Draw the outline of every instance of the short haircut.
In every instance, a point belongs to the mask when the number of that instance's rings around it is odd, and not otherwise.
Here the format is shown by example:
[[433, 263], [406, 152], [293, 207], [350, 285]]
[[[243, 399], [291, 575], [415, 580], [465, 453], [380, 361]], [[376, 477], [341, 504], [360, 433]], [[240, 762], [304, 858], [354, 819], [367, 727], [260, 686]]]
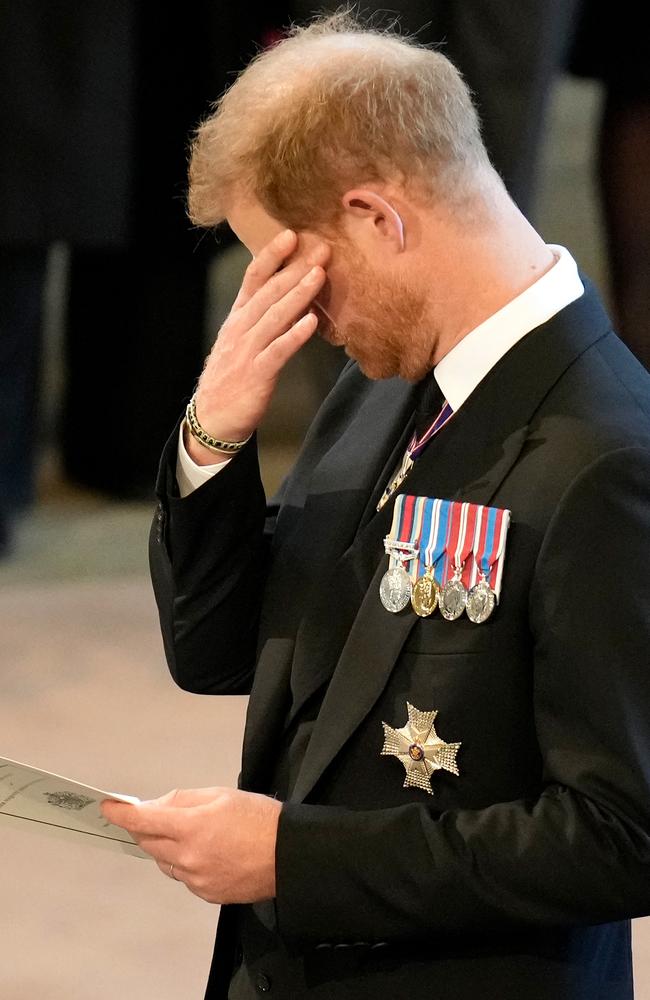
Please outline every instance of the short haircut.
[[396, 183], [429, 203], [440, 198], [459, 206], [481, 187], [487, 171], [494, 176], [481, 138], [479, 120], [468, 89], [457, 69], [445, 56], [408, 37], [360, 23], [348, 10], [317, 18], [305, 26], [292, 26], [280, 42], [258, 54], [219, 99], [210, 106], [210, 113], [198, 126], [191, 137], [187, 210], [193, 224], [210, 228], [224, 221], [232, 198], [251, 195], [282, 224], [298, 230], [335, 227], [342, 211], [341, 197], [347, 189], [367, 183]]

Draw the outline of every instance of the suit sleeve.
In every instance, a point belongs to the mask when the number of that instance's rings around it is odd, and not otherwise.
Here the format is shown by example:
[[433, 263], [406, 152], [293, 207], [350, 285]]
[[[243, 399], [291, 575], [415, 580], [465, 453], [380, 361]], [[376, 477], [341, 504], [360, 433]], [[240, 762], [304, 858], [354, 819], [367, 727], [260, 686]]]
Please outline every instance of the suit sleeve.
[[253, 677], [261, 599], [276, 508], [267, 506], [260, 476], [255, 436], [217, 475], [181, 499], [175, 476], [179, 423], [164, 448], [156, 488], [158, 503], [149, 538], [149, 562], [167, 661], [172, 676], [179, 686], [194, 693], [248, 694]]
[[307, 804], [284, 803], [278, 831], [276, 908], [281, 935], [304, 946], [324, 941], [371, 941], [406, 942], [435, 933], [477, 931], [509, 924], [545, 927], [606, 922], [650, 913], [650, 451], [639, 446], [615, 450], [597, 459], [571, 483], [552, 518], [539, 553], [530, 594], [529, 615], [535, 646], [533, 669], [537, 736], [544, 763], [543, 786], [535, 799], [495, 803], [483, 809], [436, 812], [430, 804], [414, 802], [387, 810], [357, 811]]

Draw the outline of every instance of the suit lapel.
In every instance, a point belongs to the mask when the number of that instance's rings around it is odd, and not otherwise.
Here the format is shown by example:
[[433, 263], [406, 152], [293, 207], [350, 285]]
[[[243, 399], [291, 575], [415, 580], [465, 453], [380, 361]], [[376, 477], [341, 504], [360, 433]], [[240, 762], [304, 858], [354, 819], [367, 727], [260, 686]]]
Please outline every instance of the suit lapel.
[[[526, 443], [529, 420], [558, 379], [579, 354], [610, 330], [609, 320], [595, 297], [588, 296], [569, 306], [550, 321], [524, 338], [493, 368], [442, 432], [431, 442], [407, 478], [402, 492], [489, 504]], [[386, 566], [381, 537], [385, 534], [391, 503], [360, 532], [347, 556], [349, 563], [357, 553], [357, 570], [364, 593], [324, 697], [312, 736], [290, 799], [299, 802], [307, 797], [324, 771], [369, 712], [382, 693], [408, 635], [418, 618], [410, 609], [397, 616], [386, 612], [378, 598], [379, 583]]]
[[[413, 408], [414, 387], [400, 380], [371, 384], [357, 371], [348, 376], [356, 380], [354, 386], [336, 387], [318, 416], [291, 475], [276, 528], [277, 547], [283, 558], [275, 559], [262, 617], [261, 633], [271, 636], [260, 650], [247, 715], [243, 749], [242, 786], [248, 788], [263, 787], [279, 730], [312, 693], [315, 678], [321, 677], [320, 664], [327, 659], [326, 650], [317, 637], [325, 634], [331, 643], [342, 645], [347, 630], [338, 618], [330, 614], [328, 600], [335, 598], [336, 575], [330, 578], [332, 563], [337, 568], [356, 535], [359, 523], [381, 469], [392, 469], [393, 458], [399, 454]], [[321, 628], [315, 626], [314, 617], [325, 610], [326, 624]], [[364, 462], [358, 462], [358, 441], [364, 442]], [[308, 665], [306, 670], [296, 669], [296, 663]], [[311, 549], [305, 552], [306, 539]]]
[[[377, 544], [374, 553], [376, 566], [355, 620], [327, 689], [296, 784], [290, 797], [292, 801], [304, 801], [327, 766], [370, 711], [386, 685], [408, 635], [419, 618], [410, 609], [398, 615], [391, 615], [382, 606], [379, 597], [379, 583], [388, 565], [382, 548]], [[500, 457], [486, 475], [479, 475], [474, 481], [454, 490], [436, 488], [440, 480], [431, 461], [421, 463], [416, 476], [415, 469], [408, 479], [408, 492], [454, 499], [461, 498], [475, 503], [488, 504], [520, 453], [527, 436], [527, 425], [512, 432], [502, 445]], [[390, 523], [388, 518], [381, 530], [384, 535]], [[429, 456], [435, 458], [435, 449], [431, 449]], [[392, 505], [387, 505], [387, 510], [392, 513]]]

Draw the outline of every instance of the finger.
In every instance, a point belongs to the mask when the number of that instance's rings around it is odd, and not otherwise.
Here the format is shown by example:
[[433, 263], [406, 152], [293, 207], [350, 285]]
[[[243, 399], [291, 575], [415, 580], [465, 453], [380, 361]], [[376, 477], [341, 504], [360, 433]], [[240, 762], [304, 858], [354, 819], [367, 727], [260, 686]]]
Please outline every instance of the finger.
[[238, 318], [246, 329], [250, 329], [276, 304], [295, 288], [299, 285], [300, 281], [306, 278], [312, 267], [317, 266], [324, 268], [327, 264], [331, 255], [331, 249], [326, 243], [320, 243], [310, 251], [308, 255], [301, 255], [290, 263], [282, 270], [271, 276], [267, 282], [240, 308]]
[[[159, 869], [166, 877], [174, 879], [180, 882], [184, 882], [190, 875], [181, 866], [174, 862], [170, 862], [166, 858], [155, 861]], [[173, 864], [173, 874], [170, 870]]]
[[307, 260], [299, 260], [275, 276], [261, 289], [253, 297], [240, 311], [237, 317], [238, 325], [249, 331], [269, 315], [273, 318], [278, 313], [282, 316], [286, 311], [286, 305], [296, 298], [300, 299], [302, 305], [314, 295], [304, 297], [303, 290], [315, 284], [319, 284], [318, 293], [326, 277], [325, 267], [328, 255], [326, 251], [321, 254], [312, 253]]
[[112, 800], [104, 800], [101, 804], [101, 812], [108, 821], [127, 830], [135, 836], [148, 835], [155, 835], [175, 840], [181, 835], [183, 811], [172, 807], [162, 806], [155, 802], [144, 802], [137, 805], [133, 805]]
[[168, 838], [154, 837], [146, 835], [134, 835], [134, 839], [141, 848], [150, 855], [155, 861], [160, 861], [168, 857], [173, 857], [178, 851], [179, 847], [177, 841]]
[[269, 379], [275, 378], [291, 357], [299, 351], [315, 332], [318, 326], [318, 318], [315, 313], [310, 312], [291, 326], [289, 330], [274, 339], [257, 357], [254, 363], [260, 374]]
[[234, 304], [234, 308], [239, 308], [247, 302], [255, 293], [260, 288], [273, 276], [284, 260], [294, 251], [297, 241], [296, 233], [291, 230], [284, 230], [266, 245], [247, 267], [239, 292]]
[[301, 319], [305, 317], [306, 312], [324, 285], [326, 278], [325, 271], [319, 267], [314, 267], [309, 272], [298, 284], [284, 295], [282, 299], [272, 305], [250, 331], [256, 351], [261, 352], [275, 340], [286, 332]]
[[103, 817], [112, 824], [126, 828], [131, 821], [135, 821], [134, 806], [127, 803], [123, 803], [116, 800], [108, 799], [100, 802], [100, 811]]

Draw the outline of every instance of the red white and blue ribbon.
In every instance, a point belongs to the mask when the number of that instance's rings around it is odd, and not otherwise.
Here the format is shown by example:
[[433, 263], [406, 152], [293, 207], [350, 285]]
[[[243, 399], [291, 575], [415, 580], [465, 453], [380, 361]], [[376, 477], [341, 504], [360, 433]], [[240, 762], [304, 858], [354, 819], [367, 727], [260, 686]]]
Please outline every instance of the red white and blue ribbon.
[[[422, 533], [422, 518], [427, 498], [401, 494], [396, 500], [394, 508], [390, 534], [384, 540], [385, 550], [389, 556], [389, 570], [410, 561], [417, 567], [421, 533]], [[411, 574], [410, 567], [406, 570]]]
[[442, 577], [442, 568], [440, 561], [445, 551], [450, 502], [439, 499], [426, 498], [423, 521], [422, 539], [416, 575], [420, 576], [431, 570], [437, 583], [440, 584]]
[[442, 569], [443, 583], [452, 579], [457, 574], [467, 588], [471, 573], [471, 564], [467, 560], [474, 547], [477, 516], [482, 507], [468, 502], [454, 502], [449, 502], [450, 507], [445, 548], [445, 557]]
[[510, 522], [510, 511], [506, 509], [483, 507], [477, 520], [476, 541], [474, 548], [474, 557], [471, 577], [469, 582], [471, 586], [483, 578], [494, 592], [498, 603], [500, 594], [507, 534]]
[[389, 568], [403, 567], [413, 583], [426, 572], [433, 570], [435, 580], [439, 587], [458, 577], [468, 591], [483, 579], [493, 591], [498, 602], [501, 589], [507, 535], [511, 516], [510, 510], [464, 502], [400, 494], [396, 497], [390, 534], [384, 539], [385, 550], [390, 558]]

